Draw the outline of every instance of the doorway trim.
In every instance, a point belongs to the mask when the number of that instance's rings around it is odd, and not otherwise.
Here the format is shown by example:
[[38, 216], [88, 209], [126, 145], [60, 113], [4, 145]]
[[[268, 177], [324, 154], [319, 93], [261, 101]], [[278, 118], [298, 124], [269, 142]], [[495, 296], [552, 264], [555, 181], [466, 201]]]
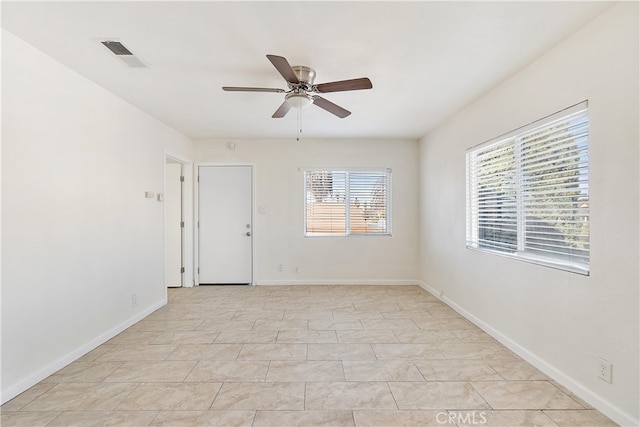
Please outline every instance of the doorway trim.
[[195, 164], [193, 171], [193, 181], [194, 209], [193, 216], [194, 220], [193, 235], [193, 246], [194, 252], [193, 257], [194, 267], [193, 274], [195, 287], [200, 285], [198, 272], [199, 268], [199, 231], [198, 227], [199, 221], [199, 193], [198, 176], [200, 167], [212, 166], [216, 167], [235, 166], [245, 166], [251, 168], [251, 222], [252, 226], [251, 233], [251, 281], [250, 286], [256, 286], [256, 241], [255, 237], [257, 232], [255, 211], [256, 209], [256, 167], [255, 163], [247, 162], [230, 162], [226, 163], [214, 162], [200, 162]]
[[[182, 176], [184, 176], [184, 180], [182, 188], [182, 220], [184, 224], [182, 235], [182, 264], [184, 268], [184, 272], [182, 278], [182, 287], [194, 287], [193, 234], [194, 234], [193, 223], [193, 163], [189, 160], [173, 153], [165, 150], [163, 160], [163, 192], [166, 193], [167, 186], [166, 163], [178, 163], [182, 165]], [[163, 203], [163, 285], [166, 294], [167, 290], [166, 282], [167, 252], [167, 242], [168, 238], [167, 233], [166, 214]]]

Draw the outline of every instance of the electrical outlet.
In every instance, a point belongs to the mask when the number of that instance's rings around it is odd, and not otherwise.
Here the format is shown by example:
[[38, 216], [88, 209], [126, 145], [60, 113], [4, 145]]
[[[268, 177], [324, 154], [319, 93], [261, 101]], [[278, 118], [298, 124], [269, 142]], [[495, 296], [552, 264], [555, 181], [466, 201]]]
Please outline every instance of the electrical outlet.
[[278, 272], [283, 272], [284, 268], [284, 265], [282, 264], [278, 264], [277, 268], [278, 270]]
[[136, 307], [137, 305], [137, 297], [134, 293], [132, 296], [132, 307]]
[[296, 266], [294, 272], [295, 270], [296, 275], [297, 274], [301, 271], [300, 270], [298, 266]]
[[612, 383], [612, 363], [602, 358], [598, 358], [598, 375], [600, 379], [608, 383]]

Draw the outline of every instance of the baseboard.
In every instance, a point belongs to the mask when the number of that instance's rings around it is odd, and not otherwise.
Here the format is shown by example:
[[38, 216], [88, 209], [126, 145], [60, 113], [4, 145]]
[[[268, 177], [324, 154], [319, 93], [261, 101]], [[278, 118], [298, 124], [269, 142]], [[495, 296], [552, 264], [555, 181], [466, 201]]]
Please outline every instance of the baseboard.
[[441, 300], [442, 300], [442, 291], [434, 288], [431, 286], [421, 281], [416, 281], [418, 282], [417, 284], [425, 290], [430, 293], [437, 298]]
[[423, 282], [419, 281], [420, 286], [497, 340], [499, 342], [545, 374], [569, 390], [577, 396], [614, 421], [622, 426], [639, 426], [640, 422], [631, 415], [622, 410], [584, 386], [580, 383], [538, 356], [503, 334], [469, 312], [449, 298], [441, 291]]
[[413, 285], [421, 286], [420, 281], [405, 279], [385, 279], [381, 280], [361, 279], [353, 280], [355, 279], [339, 279], [333, 280], [319, 279], [317, 280], [263, 280], [256, 282], [256, 285], [261, 286], [284, 286], [307, 285], [386, 285], [384, 286], [393, 285], [398, 285], [402, 286]]
[[126, 329], [149, 315], [166, 304], [167, 300], [162, 300], [116, 326], [60, 358], [56, 360], [14, 385], [2, 390], [0, 404], [3, 404], [15, 397], [79, 358], [115, 336]]

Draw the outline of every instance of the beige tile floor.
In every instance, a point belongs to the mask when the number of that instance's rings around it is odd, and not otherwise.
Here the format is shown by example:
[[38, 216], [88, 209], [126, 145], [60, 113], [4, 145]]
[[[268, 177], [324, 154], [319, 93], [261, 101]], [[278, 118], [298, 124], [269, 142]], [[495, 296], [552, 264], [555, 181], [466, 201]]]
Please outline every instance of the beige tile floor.
[[418, 286], [294, 286], [272, 287], [206, 286], [169, 290], [169, 304], [2, 406], [2, 426], [122, 425], [127, 426], [476, 426], [607, 426], [615, 424], [527, 363]]

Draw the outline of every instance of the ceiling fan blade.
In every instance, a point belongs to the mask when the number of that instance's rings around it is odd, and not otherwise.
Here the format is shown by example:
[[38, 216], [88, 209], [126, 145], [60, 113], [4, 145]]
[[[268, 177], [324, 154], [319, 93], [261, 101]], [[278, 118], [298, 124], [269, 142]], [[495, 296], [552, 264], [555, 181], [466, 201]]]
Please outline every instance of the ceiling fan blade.
[[286, 92], [284, 89], [274, 88], [247, 87], [233, 87], [225, 86], [221, 88], [225, 91], [230, 91], [253, 92], [267, 92], [282, 93]]
[[299, 80], [286, 58], [280, 56], [274, 55], [266, 55], [270, 61], [287, 82], [296, 84], [299, 83]]
[[312, 97], [313, 99], [313, 103], [319, 107], [341, 118], [345, 118], [351, 114], [351, 112], [319, 96], [316, 95]]
[[285, 116], [291, 108], [291, 104], [285, 100], [281, 106], [276, 110], [272, 116], [272, 118], [281, 118]]
[[346, 80], [325, 83], [319, 84], [314, 87], [317, 92], [322, 93], [345, 91], [368, 89], [372, 89], [372, 82], [367, 78], [360, 78], [356, 79]]

